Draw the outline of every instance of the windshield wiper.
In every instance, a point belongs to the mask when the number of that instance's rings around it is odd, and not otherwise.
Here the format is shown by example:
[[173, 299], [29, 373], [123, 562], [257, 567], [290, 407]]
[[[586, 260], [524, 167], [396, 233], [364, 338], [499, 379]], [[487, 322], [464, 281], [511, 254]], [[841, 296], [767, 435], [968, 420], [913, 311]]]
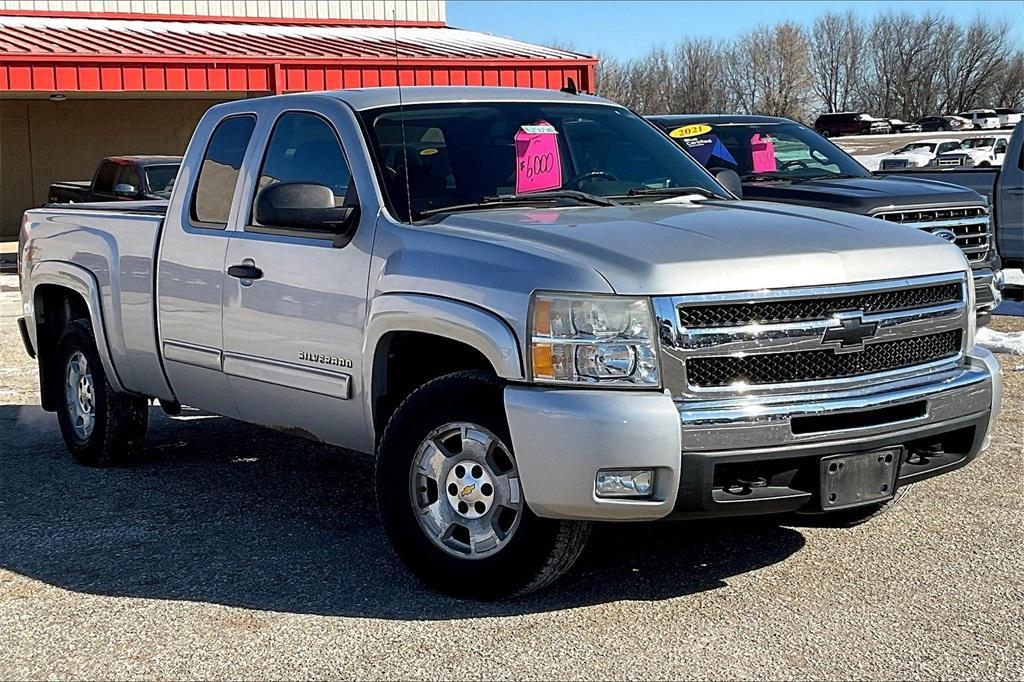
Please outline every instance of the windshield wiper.
[[494, 208], [535, 205], [539, 203], [550, 203], [565, 200], [574, 201], [579, 203], [600, 206], [615, 206], [619, 203], [608, 198], [576, 190], [553, 190], [549, 191], [489, 196], [484, 196], [478, 202], [427, 209], [419, 212], [420, 218], [443, 213], [469, 211]]
[[752, 174], [748, 174], [741, 177], [742, 182], [775, 181], [782, 181], [791, 182], [797, 179], [791, 176], [777, 173], [756, 173]]
[[615, 198], [642, 197], [672, 197], [696, 194], [703, 196], [710, 199], [725, 199], [726, 197], [720, 196], [705, 188], [697, 186], [689, 186], [685, 187], [654, 188], [650, 187], [639, 187], [631, 188], [626, 195], [618, 196]]

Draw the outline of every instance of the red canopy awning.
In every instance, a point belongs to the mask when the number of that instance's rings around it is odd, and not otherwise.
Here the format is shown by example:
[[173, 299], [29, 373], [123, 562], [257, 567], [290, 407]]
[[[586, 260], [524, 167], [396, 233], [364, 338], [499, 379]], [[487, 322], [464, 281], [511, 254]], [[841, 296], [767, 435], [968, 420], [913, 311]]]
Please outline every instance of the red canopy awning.
[[561, 88], [571, 76], [581, 90], [592, 90], [596, 58], [481, 33], [440, 26], [348, 26], [303, 24], [210, 22], [0, 15], [0, 91], [58, 91], [62, 92], [175, 91], [193, 92], [266, 91], [275, 92], [396, 85], [492, 85]]

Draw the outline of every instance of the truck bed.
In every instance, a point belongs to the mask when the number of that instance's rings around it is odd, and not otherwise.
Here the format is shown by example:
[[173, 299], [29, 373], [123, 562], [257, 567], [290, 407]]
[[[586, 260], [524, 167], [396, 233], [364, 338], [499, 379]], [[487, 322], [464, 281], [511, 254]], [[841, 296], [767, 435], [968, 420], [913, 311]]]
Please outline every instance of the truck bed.
[[172, 398], [159, 360], [154, 308], [156, 275], [155, 258], [167, 202], [107, 202], [88, 204], [61, 204], [27, 211], [25, 229], [32, 239], [32, 251], [25, 280], [33, 286], [66, 283], [68, 277], [94, 280], [100, 299], [89, 303], [99, 307], [105, 332], [104, 336], [120, 383], [128, 391], [163, 398]]

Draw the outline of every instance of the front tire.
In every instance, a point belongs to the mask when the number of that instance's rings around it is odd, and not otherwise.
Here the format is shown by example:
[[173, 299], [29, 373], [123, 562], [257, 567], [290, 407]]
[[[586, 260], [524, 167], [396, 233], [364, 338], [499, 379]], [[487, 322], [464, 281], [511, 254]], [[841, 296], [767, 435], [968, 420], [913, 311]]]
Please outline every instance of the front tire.
[[148, 400], [117, 393], [109, 383], [99, 357], [90, 323], [85, 320], [74, 320], [67, 325], [57, 344], [55, 360], [59, 369], [59, 401], [57, 412], [59, 426], [67, 448], [75, 459], [83, 465], [101, 467], [127, 462], [137, 455], [143, 444], [148, 423]]
[[412, 393], [395, 412], [385, 429], [376, 459], [375, 478], [379, 509], [385, 530], [402, 560], [420, 579], [435, 589], [461, 597], [495, 599], [530, 592], [547, 586], [570, 569], [582, 551], [590, 531], [590, 523], [544, 519], [532, 514], [523, 497], [503, 405], [501, 385], [492, 377], [476, 372], [459, 372], [430, 381]]

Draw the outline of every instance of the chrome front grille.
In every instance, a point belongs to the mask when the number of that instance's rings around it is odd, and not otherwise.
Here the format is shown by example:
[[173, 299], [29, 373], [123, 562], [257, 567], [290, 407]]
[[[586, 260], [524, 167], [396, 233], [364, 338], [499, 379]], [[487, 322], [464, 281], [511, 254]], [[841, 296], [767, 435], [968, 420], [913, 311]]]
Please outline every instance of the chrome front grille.
[[796, 352], [687, 359], [686, 369], [690, 384], [695, 387], [725, 387], [736, 384], [751, 385], [779, 384], [800, 381], [816, 381], [849, 377], [876, 372], [896, 369], [956, 356], [961, 351], [961, 330], [952, 330], [934, 334], [866, 345], [861, 353], [838, 353], [831, 349]]
[[859, 293], [850, 295], [834, 295], [811, 299], [726, 302], [703, 305], [684, 306], [679, 309], [679, 324], [685, 328], [727, 327], [754, 324], [769, 324], [826, 319], [838, 312], [859, 311], [866, 313], [909, 310], [950, 303], [957, 303], [963, 301], [963, 288], [957, 283], [943, 283], [933, 285], [885, 291]]
[[941, 167], [958, 167], [967, 165], [967, 157], [963, 155], [959, 155], [955, 156], [945, 156], [938, 158], [937, 165]]
[[968, 318], [967, 276], [963, 273], [849, 285], [656, 298], [653, 303], [658, 320], [663, 374], [666, 386], [677, 399], [724, 399], [759, 393], [804, 393], [873, 384], [920, 373], [931, 367], [957, 363], [961, 355]]
[[911, 209], [876, 212], [872, 216], [891, 222], [918, 229], [922, 229], [946, 237], [952, 236], [951, 241], [961, 248], [970, 262], [982, 262], [987, 259], [990, 247], [990, 217], [988, 208], [980, 206], [966, 207]]

